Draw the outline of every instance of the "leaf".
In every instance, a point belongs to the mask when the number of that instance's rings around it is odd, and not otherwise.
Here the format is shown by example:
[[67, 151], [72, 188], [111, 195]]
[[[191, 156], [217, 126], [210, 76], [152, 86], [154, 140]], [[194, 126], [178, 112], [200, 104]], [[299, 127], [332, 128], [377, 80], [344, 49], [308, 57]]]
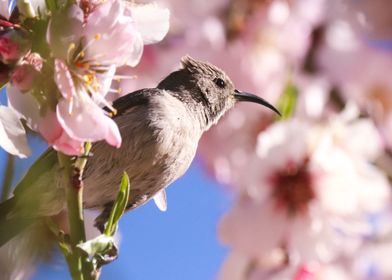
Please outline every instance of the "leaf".
[[96, 270], [102, 266], [115, 260], [118, 256], [118, 250], [114, 242], [114, 238], [111, 236], [107, 236], [106, 234], [102, 234], [93, 239], [87, 241], [78, 245], [77, 244], [77, 249], [87, 258], [87, 262], [91, 264], [93, 270]]
[[114, 244], [114, 242], [113, 237], [109, 236], [102, 234], [104, 235], [100, 235], [93, 239], [87, 241], [83, 243], [77, 245], [77, 248], [81, 250], [86, 256], [89, 256], [89, 258], [93, 258], [95, 255], [100, 254], [106, 254], [104, 253], [111, 249]]
[[124, 212], [128, 202], [129, 196], [129, 188], [130, 190], [129, 182], [129, 178], [126, 172], [124, 172], [122, 178], [118, 195], [112, 210], [107, 224], [105, 229], [104, 234], [108, 236], [113, 236], [117, 228], [117, 225], [120, 219]]
[[282, 94], [278, 102], [278, 108], [281, 113], [281, 117], [280, 119], [284, 120], [290, 118], [294, 113], [296, 108], [297, 102], [298, 92], [297, 88], [291, 80], [288, 80], [286, 84]]

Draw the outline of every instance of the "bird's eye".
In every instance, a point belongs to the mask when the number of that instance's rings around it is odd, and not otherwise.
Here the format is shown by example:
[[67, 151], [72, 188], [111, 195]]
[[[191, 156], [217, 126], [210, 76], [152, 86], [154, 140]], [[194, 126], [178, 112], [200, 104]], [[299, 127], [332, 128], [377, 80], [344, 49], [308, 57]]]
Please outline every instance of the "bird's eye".
[[224, 80], [220, 78], [216, 78], [214, 81], [216, 85], [220, 88], [224, 88], [226, 85]]

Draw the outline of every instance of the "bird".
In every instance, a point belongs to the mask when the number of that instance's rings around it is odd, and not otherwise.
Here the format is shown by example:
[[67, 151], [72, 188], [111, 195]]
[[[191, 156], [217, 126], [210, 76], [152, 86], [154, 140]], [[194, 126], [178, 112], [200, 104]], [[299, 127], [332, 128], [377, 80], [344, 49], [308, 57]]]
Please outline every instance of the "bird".
[[[116, 113], [113, 118], [119, 128], [122, 138], [121, 148], [112, 147], [103, 141], [94, 143], [83, 174], [83, 208], [101, 209], [101, 213], [95, 220], [96, 227], [102, 231], [108, 219], [117, 195], [122, 175], [124, 171], [128, 174], [130, 183], [130, 194], [126, 210], [130, 211], [153, 199], [160, 210], [165, 211], [167, 207], [165, 189], [174, 181], [183, 175], [189, 167], [196, 153], [199, 140], [203, 134], [237, 103], [246, 101], [260, 104], [280, 114], [275, 107], [259, 96], [238, 90], [224, 71], [208, 62], [197, 60], [188, 55], [181, 58], [181, 67], [167, 76], [154, 88], [141, 89], [121, 97], [113, 102]], [[12, 197], [0, 205], [0, 246], [32, 224], [39, 222], [43, 218], [57, 215], [65, 210], [65, 189], [63, 183], [63, 173], [57, 161], [56, 151], [48, 149], [36, 162], [16, 187]]]

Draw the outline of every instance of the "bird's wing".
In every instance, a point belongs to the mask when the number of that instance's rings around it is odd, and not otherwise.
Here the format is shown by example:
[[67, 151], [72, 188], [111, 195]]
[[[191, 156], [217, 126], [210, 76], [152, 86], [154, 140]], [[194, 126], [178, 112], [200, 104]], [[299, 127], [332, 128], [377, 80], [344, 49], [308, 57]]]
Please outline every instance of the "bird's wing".
[[[57, 153], [53, 148], [48, 148], [34, 163], [29, 169], [25, 175], [17, 185], [14, 191], [14, 195], [24, 192], [25, 189], [30, 187], [37, 179], [40, 175], [45, 173], [49, 171], [57, 162]], [[142, 89], [126, 95], [114, 101], [113, 106], [117, 111], [117, 113], [114, 117], [114, 119], [123, 114], [132, 107], [144, 104], [148, 102], [150, 96], [154, 94], [160, 94], [160, 90], [154, 89]], [[103, 109], [108, 110], [107, 107]]]
[[27, 188], [31, 187], [31, 186], [38, 178], [42, 174], [44, 174], [50, 170], [57, 162], [57, 154], [55, 150], [49, 148], [37, 159], [17, 185], [14, 191], [15, 196], [23, 192]]
[[[117, 111], [113, 118], [115, 119], [120, 116], [121, 116], [125, 113], [132, 108], [136, 106], [144, 105], [148, 104], [149, 101], [152, 95], [161, 95], [163, 94], [162, 90], [155, 88], [149, 88], [147, 89], [143, 89], [130, 93], [119, 98], [113, 102], [113, 106], [116, 110]], [[108, 108], [104, 108], [105, 110], [110, 111]]]

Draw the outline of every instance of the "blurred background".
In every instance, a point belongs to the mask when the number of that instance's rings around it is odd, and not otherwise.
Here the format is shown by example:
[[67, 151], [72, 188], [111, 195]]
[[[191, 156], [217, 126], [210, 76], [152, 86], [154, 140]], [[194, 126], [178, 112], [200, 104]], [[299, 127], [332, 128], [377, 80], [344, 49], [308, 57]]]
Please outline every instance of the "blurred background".
[[[135, 68], [120, 68], [120, 74], [135, 75], [135, 79], [115, 84], [123, 92], [154, 86], [168, 73], [179, 66], [179, 59], [186, 54], [213, 63], [226, 71], [238, 89], [258, 94], [279, 108], [284, 116], [278, 120], [270, 112], [251, 105], [240, 105], [227, 114], [222, 121], [204, 136], [199, 146], [199, 153], [190, 170], [168, 190], [168, 212], [160, 213], [152, 203], [125, 215], [120, 224], [120, 258], [104, 268], [101, 279], [221, 279], [225, 280], [262, 279], [392, 279], [392, 267], [388, 261], [392, 253], [392, 206], [390, 180], [392, 173], [392, 23], [391, 2], [387, 0], [246, 0], [188, 1], [168, 0], [157, 3], [170, 9], [171, 15], [170, 32], [161, 43], [146, 47], [140, 64]], [[46, 146], [33, 136], [30, 140], [35, 154], [27, 160], [14, 160], [1, 153], [1, 168], [3, 179], [9, 165], [14, 169], [13, 182], [17, 180]], [[52, 262], [41, 266], [31, 273], [31, 279], [70, 279], [62, 258], [58, 257]], [[3, 93], [1, 103], [6, 103]]]

